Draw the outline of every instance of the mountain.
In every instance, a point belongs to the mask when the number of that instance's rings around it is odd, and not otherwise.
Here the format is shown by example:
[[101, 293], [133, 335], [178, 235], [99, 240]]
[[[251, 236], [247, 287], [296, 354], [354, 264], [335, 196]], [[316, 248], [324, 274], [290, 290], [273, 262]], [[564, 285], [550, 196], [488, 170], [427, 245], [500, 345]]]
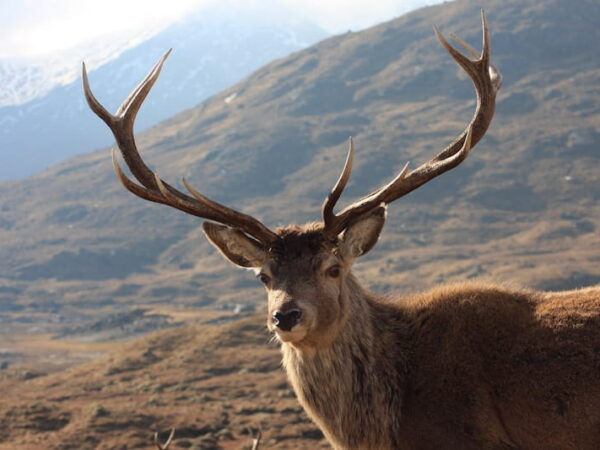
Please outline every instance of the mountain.
[[163, 30], [143, 30], [124, 40], [109, 39], [101, 45], [95, 43], [70, 51], [60, 62], [55, 58], [30, 65], [10, 60], [0, 64], [3, 104], [0, 108], [0, 179], [13, 179], [30, 175], [71, 156], [111, 144], [111, 135], [89, 112], [82, 98], [79, 74], [84, 56], [97, 69], [90, 72], [108, 107], [116, 108], [126, 93], [133, 88], [158, 57], [171, 47], [175, 49], [167, 69], [168, 76], [159, 84], [148, 108], [139, 116], [138, 129], [143, 129], [194, 105], [238, 81], [267, 62], [303, 48], [325, 37], [326, 33], [315, 25], [290, 16], [266, 3], [262, 9], [248, 9], [222, 2], [185, 18]]
[[49, 93], [54, 88], [76, 82], [80, 75], [80, 63], [84, 59], [89, 67], [95, 69], [117, 57], [123, 52], [135, 46], [148, 39], [162, 30], [158, 29], [136, 30], [116, 36], [105, 36], [101, 39], [83, 43], [73, 48], [48, 55], [36, 57], [10, 58], [0, 58], [0, 108], [10, 106], [19, 106], [40, 99]]
[[[545, 289], [570, 289], [600, 282], [598, 225], [600, 220], [599, 146], [600, 142], [599, 55], [595, 50], [599, 35], [600, 5], [592, 1], [494, 1], [484, 2], [491, 24], [493, 59], [504, 75], [496, 116], [488, 134], [461, 166], [391, 205], [384, 235], [375, 250], [356, 265], [356, 274], [377, 292], [412, 291], [444, 282], [478, 278]], [[364, 194], [392, 177], [408, 159], [415, 165], [429, 158], [465, 128], [474, 108], [474, 94], [470, 83], [435, 39], [431, 27], [435, 23], [477, 45], [480, 41], [479, 3], [463, 0], [423, 9], [359, 33], [339, 35], [269, 64], [233, 86], [137, 136], [146, 161], [173, 184], [183, 176], [206, 195], [258, 217], [269, 226], [319, 219], [320, 205], [343, 166], [347, 136], [354, 135], [357, 153], [355, 171], [342, 203]], [[263, 305], [265, 293], [251, 274], [233, 268], [205, 241], [198, 218], [135, 198], [119, 185], [112, 170], [108, 149], [72, 158], [26, 180], [0, 183], [0, 316], [12, 334], [32, 329], [50, 332], [97, 321], [99, 317], [138, 308], [199, 311], [237, 308], [236, 304]], [[159, 84], [176, 86], [186, 79], [175, 59], [168, 62]], [[111, 96], [99, 72], [90, 74], [91, 84], [100, 100]], [[108, 78], [119, 79], [127, 66], [114, 69]], [[150, 112], [155, 108], [151, 101], [143, 107]]]

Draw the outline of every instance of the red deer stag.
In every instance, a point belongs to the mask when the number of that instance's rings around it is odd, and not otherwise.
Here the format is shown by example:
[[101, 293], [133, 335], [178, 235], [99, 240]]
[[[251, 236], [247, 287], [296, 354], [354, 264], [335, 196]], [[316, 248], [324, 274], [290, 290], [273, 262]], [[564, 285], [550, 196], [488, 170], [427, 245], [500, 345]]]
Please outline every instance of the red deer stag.
[[490, 126], [501, 78], [491, 62], [488, 29], [483, 15], [483, 48], [480, 55], [461, 40], [456, 39], [475, 59], [464, 57], [435, 29], [440, 42], [473, 81], [478, 99], [473, 119], [457, 139], [434, 158], [412, 171], [405, 167], [394, 180], [335, 214], [334, 208], [350, 176], [353, 157], [352, 142], [342, 174], [321, 208], [324, 222], [270, 230], [254, 218], [210, 200], [184, 182], [190, 196], [166, 183], [143, 162], [134, 143], [133, 124], [137, 111], [160, 73], [166, 54], [112, 116], [92, 96], [84, 69], [83, 82], [88, 105], [111, 128], [124, 158], [138, 184], [125, 177], [113, 152], [114, 169], [125, 188], [138, 196], [212, 221], [202, 224], [208, 239], [235, 265], [254, 269], [268, 292], [268, 326], [281, 342], [285, 370], [301, 404], [336, 449], [600, 449], [600, 287], [557, 293], [516, 290], [480, 283], [442, 286], [425, 293], [391, 301], [368, 292], [351, 273], [351, 264], [374, 246], [384, 226], [386, 205], [461, 163]]

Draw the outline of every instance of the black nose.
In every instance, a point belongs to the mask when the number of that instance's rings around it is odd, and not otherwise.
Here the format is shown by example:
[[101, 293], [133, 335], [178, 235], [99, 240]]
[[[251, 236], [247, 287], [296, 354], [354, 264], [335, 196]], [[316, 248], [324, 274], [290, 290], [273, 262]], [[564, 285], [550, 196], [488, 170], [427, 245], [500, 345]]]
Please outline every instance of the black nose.
[[293, 309], [285, 312], [279, 310], [274, 312], [272, 318], [272, 324], [283, 331], [290, 331], [299, 321], [302, 315], [301, 311], [297, 309]]

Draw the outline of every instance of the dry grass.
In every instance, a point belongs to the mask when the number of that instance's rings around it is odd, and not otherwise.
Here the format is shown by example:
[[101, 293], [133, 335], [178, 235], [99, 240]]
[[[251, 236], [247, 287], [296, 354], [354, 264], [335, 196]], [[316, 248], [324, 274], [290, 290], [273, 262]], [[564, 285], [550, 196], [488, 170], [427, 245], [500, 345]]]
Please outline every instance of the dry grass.
[[280, 364], [279, 350], [269, 340], [261, 317], [253, 317], [222, 326], [180, 328], [152, 335], [130, 344], [122, 345], [103, 358], [65, 371], [25, 381], [2, 381], [0, 387], [5, 394], [0, 409], [0, 421], [4, 424], [0, 434], [0, 449], [67, 449], [149, 448], [154, 430], [166, 437], [170, 428], [177, 428], [174, 448], [195, 445], [199, 448], [237, 449], [251, 442], [248, 430], [262, 428], [265, 448], [327, 448], [319, 433], [305, 416], [287, 385]]

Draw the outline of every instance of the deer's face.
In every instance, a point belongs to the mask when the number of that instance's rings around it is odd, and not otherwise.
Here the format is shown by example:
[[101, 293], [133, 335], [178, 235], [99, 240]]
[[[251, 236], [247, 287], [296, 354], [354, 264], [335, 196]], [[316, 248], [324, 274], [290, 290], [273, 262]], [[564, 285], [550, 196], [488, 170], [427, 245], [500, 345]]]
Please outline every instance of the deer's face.
[[263, 266], [255, 269], [260, 280], [265, 286], [268, 296], [268, 327], [282, 342], [301, 343], [305, 341], [314, 345], [323, 341], [337, 329], [339, 322], [343, 319], [346, 299], [342, 295], [344, 279], [350, 268], [348, 263], [341, 256], [334, 242], [328, 242], [318, 230], [307, 229], [288, 229], [280, 231], [280, 239], [274, 243]]
[[346, 282], [354, 259], [370, 250], [376, 242], [385, 221], [385, 209], [381, 207], [366, 214], [349, 226], [342, 235], [334, 239], [326, 237], [320, 224], [309, 225], [302, 227], [293, 226], [277, 230], [278, 237], [267, 250], [262, 249], [257, 243], [239, 231], [220, 225], [205, 223], [204, 229], [211, 242], [218, 248], [225, 257], [237, 265], [253, 269], [259, 279], [265, 286], [268, 296], [268, 327], [283, 342], [314, 347], [326, 344], [335, 336], [349, 314], [349, 294]]

